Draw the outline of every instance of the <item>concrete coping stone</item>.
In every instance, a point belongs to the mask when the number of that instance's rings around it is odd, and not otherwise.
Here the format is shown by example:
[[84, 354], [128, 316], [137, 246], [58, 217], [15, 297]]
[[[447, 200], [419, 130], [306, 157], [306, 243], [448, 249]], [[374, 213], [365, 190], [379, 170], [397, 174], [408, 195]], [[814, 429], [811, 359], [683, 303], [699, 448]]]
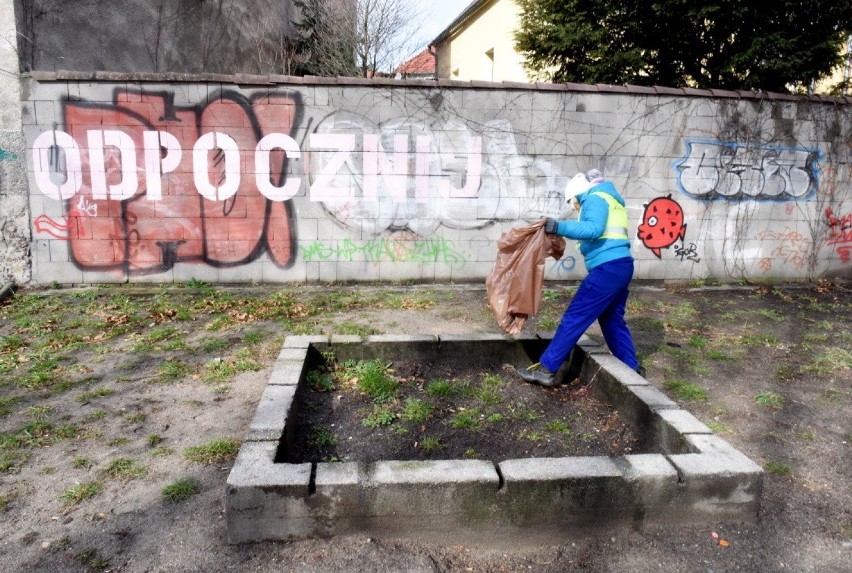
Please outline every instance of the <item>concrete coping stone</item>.
[[303, 361], [306, 360], [308, 352], [308, 347], [302, 347], [294, 348], [282, 347], [282, 348], [277, 357], [276, 362], [284, 362], [292, 360], [299, 360]]
[[[297, 386], [306, 372], [307, 366], [306, 360], [293, 360], [277, 360], [270, 374], [267, 384], [275, 386], [281, 385], [290, 386]], [[307, 349], [303, 350], [307, 353]]]
[[508, 88], [519, 90], [523, 89], [532, 91], [578, 93], [637, 93], [651, 95], [669, 94], [687, 96], [746, 99], [781, 99], [793, 101], [850, 104], [849, 97], [811, 94], [790, 94], [741, 90], [735, 91], [710, 89], [655, 87], [628, 85], [563, 83], [536, 82], [532, 83], [515, 82], [463, 81], [440, 78], [408, 78], [404, 79], [386, 78], [291, 76], [276, 74], [265, 75], [233, 73], [128, 72], [61, 70], [35, 70], [19, 74], [23, 78], [31, 78], [36, 81], [45, 83], [65, 80], [78, 81], [98, 81], [148, 83], [179, 82], [256, 85], [265, 86], [312, 86], [316, 85], [331, 86], [382, 86], [406, 88], [413, 86], [439, 88], [462, 88], [504, 90]]
[[616, 357], [608, 353], [600, 352], [593, 352], [589, 357], [590, 362], [600, 367], [605, 370], [620, 383], [626, 386], [649, 386], [649, 382], [643, 377], [629, 367]]
[[[521, 341], [537, 341], [542, 339], [541, 335], [535, 333], [523, 331], [517, 335], [509, 337], [507, 334], [507, 336], [510, 340]], [[446, 339], [447, 335], [443, 335], [442, 339]]]
[[687, 482], [691, 479], [714, 477], [741, 477], [745, 478], [762, 476], [763, 472], [762, 468], [744, 456], [735, 457], [725, 454], [711, 453], [707, 454], [681, 454], [669, 456], [670, 461], [676, 468], [683, 482]]
[[359, 344], [363, 342], [362, 336], [356, 335], [350, 335], [333, 334], [331, 337], [331, 345], [340, 344]]
[[641, 481], [651, 479], [671, 479], [676, 482], [678, 477], [678, 473], [667, 458], [661, 454], [652, 453], [648, 454], [635, 454], [623, 456], [615, 460], [616, 464], [620, 466], [625, 479], [629, 482]]
[[603, 345], [600, 344], [586, 334], [582, 334], [576, 345], [586, 348], [590, 348], [594, 347], [604, 349]]
[[365, 343], [369, 344], [376, 343], [401, 343], [424, 342], [438, 342], [438, 337], [435, 335], [368, 335], [365, 340]]
[[249, 441], [256, 441], [279, 440], [282, 436], [296, 391], [297, 385], [276, 385], [268, 384], [262, 395], [245, 439]]
[[655, 413], [673, 428], [673, 429], [681, 434], [713, 434], [712, 430], [697, 418], [687, 411], [682, 409], [661, 409]]
[[469, 334], [443, 334], [438, 336], [439, 342], [455, 343], [456, 342], [486, 342], [495, 341], [499, 342], [512, 340], [509, 336], [497, 333], [473, 333]]
[[286, 337], [282, 348], [307, 348], [314, 344], [329, 344], [329, 337], [322, 335], [294, 335]]
[[492, 462], [481, 460], [451, 460], [415, 461], [382, 461], [373, 463], [368, 483], [377, 486], [388, 484], [429, 484], [436, 485], [444, 483], [492, 483], [496, 489], [499, 483], [499, 477]]
[[[713, 434], [706, 435], [702, 434], [690, 434], [685, 436], [687, 443], [699, 453], [726, 455], [734, 457], [739, 457], [749, 462], [753, 463], [746, 455], [732, 445], [727, 441], [717, 435]], [[757, 464], [753, 464], [758, 468]]]
[[498, 467], [507, 487], [513, 482], [536, 481], [550, 481], [577, 478], [584, 479], [602, 477], [609, 477], [618, 478], [622, 477], [622, 472], [612, 459], [602, 456], [576, 456], [559, 458], [530, 458], [506, 460], [499, 463]]
[[693, 475], [704, 475], [763, 474], [763, 469], [744, 454], [735, 448], [723, 439], [715, 435], [708, 435], [695, 434], [685, 436], [686, 441], [698, 453], [681, 454], [668, 456], [670, 461], [682, 474]]
[[302, 497], [308, 497], [312, 470], [312, 463], [292, 464], [276, 464], [274, 461], [278, 446], [278, 441], [260, 441], [256, 442], [244, 442], [227, 479], [227, 486], [232, 487], [267, 487], [274, 486], [293, 490], [293, 494]]
[[451, 483], [491, 483], [497, 490], [499, 478], [493, 463], [481, 460], [453, 460], [419, 461], [343, 462], [328, 463], [324, 462], [317, 463], [315, 482], [318, 491], [323, 487], [347, 485], [357, 485], [365, 487], [375, 487], [391, 484], [420, 484], [435, 485]]
[[679, 406], [661, 391], [647, 383], [644, 385], [636, 385], [626, 386], [626, 391], [632, 393], [653, 411], [668, 409], [679, 409]]

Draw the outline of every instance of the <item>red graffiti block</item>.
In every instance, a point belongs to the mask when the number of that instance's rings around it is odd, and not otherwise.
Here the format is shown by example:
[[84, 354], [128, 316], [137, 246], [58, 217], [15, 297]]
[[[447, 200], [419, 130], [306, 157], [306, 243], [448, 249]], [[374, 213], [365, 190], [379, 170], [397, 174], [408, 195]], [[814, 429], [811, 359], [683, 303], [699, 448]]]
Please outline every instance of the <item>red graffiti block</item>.
[[120, 262], [124, 257], [124, 246], [121, 242], [109, 239], [103, 239], [81, 240], [76, 242], [85, 252], [90, 253], [95, 263], [107, 266]]
[[[259, 192], [255, 178], [255, 149], [262, 136], [272, 132], [292, 134], [301, 104], [291, 94], [266, 94], [250, 100], [238, 93], [223, 92], [203, 105], [175, 108], [166, 93], [115, 92], [114, 105], [64, 102], [65, 128], [80, 149], [82, 184], [78, 193], [66, 202], [69, 247], [73, 260], [84, 270], [118, 270], [128, 273], [146, 273], [166, 270], [178, 262], [202, 262], [219, 267], [249, 263], [266, 250], [274, 262], [283, 267], [292, 263], [294, 255], [290, 202], [272, 202]], [[166, 132], [176, 139], [182, 153], [176, 167], [160, 177], [160, 197], [149, 197], [145, 166], [146, 155], [144, 135], [145, 131]], [[207, 153], [205, 193], [213, 188], [213, 196], [205, 197], [197, 185], [194, 146], [206, 133], [227, 144], [235, 143], [239, 161], [228, 163], [218, 146]], [[135, 150], [136, 188], [131, 188], [119, 149], [103, 142], [102, 150], [90, 148], [89, 131], [98, 133], [119, 132], [130, 139]], [[284, 183], [285, 154], [277, 150], [271, 153], [271, 180], [277, 185]], [[93, 188], [93, 153], [102, 153], [106, 190], [101, 185], [100, 196]], [[240, 179], [234, 190], [223, 191], [228, 183]], [[168, 155], [164, 147], [158, 156]]]
[[137, 269], [144, 269], [154, 267], [160, 262], [162, 255], [162, 250], [158, 241], [150, 239], [137, 239], [131, 238], [128, 245], [130, 252], [130, 258], [133, 262], [133, 267]]
[[290, 202], [272, 202], [271, 209], [267, 222], [265, 233], [266, 240], [270, 256], [273, 261], [279, 261], [286, 260], [288, 253], [291, 253], [294, 248], [294, 244], [293, 227], [281, 223], [290, 220]]

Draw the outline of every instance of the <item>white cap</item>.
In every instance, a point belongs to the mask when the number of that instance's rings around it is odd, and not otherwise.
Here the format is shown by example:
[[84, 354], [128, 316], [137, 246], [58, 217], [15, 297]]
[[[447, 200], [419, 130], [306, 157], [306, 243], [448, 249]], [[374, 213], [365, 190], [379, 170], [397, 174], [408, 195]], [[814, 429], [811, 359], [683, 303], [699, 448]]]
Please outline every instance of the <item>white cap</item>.
[[589, 190], [594, 184], [588, 181], [586, 177], [583, 173], [577, 173], [567, 184], [565, 188], [565, 201], [567, 202], [579, 195]]

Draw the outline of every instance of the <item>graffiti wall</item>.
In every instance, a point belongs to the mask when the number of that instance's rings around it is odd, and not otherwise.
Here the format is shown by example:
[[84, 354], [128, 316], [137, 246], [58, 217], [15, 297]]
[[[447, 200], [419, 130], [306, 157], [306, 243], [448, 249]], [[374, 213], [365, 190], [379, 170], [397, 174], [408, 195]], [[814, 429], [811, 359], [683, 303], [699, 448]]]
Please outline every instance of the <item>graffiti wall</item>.
[[[387, 81], [380, 84], [282, 83], [255, 87], [209, 81], [158, 83], [131, 80], [103, 82], [60, 80], [45, 74], [24, 81], [22, 106], [31, 216], [33, 282], [200, 281], [222, 282], [483, 280], [493, 266], [501, 233], [547, 216], [568, 215], [562, 190], [574, 173], [596, 167], [615, 183], [627, 201], [638, 278], [680, 281], [797, 280], [852, 274], [852, 208], [850, 166], [852, 123], [847, 102], [802, 98], [728, 97], [550, 89], [483, 87], [446, 83], [432, 85]], [[562, 260], [546, 262], [550, 279], [578, 279], [586, 272], [576, 246], [570, 243]]]

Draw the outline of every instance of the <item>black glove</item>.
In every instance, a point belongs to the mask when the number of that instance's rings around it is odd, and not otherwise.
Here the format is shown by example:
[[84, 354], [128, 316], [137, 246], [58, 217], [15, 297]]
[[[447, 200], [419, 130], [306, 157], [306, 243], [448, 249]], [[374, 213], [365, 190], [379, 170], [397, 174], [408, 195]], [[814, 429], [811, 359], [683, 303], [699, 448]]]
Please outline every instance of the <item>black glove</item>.
[[555, 234], [557, 229], [557, 220], [550, 218], [545, 218], [545, 224], [544, 228], [546, 233], [551, 234]]

